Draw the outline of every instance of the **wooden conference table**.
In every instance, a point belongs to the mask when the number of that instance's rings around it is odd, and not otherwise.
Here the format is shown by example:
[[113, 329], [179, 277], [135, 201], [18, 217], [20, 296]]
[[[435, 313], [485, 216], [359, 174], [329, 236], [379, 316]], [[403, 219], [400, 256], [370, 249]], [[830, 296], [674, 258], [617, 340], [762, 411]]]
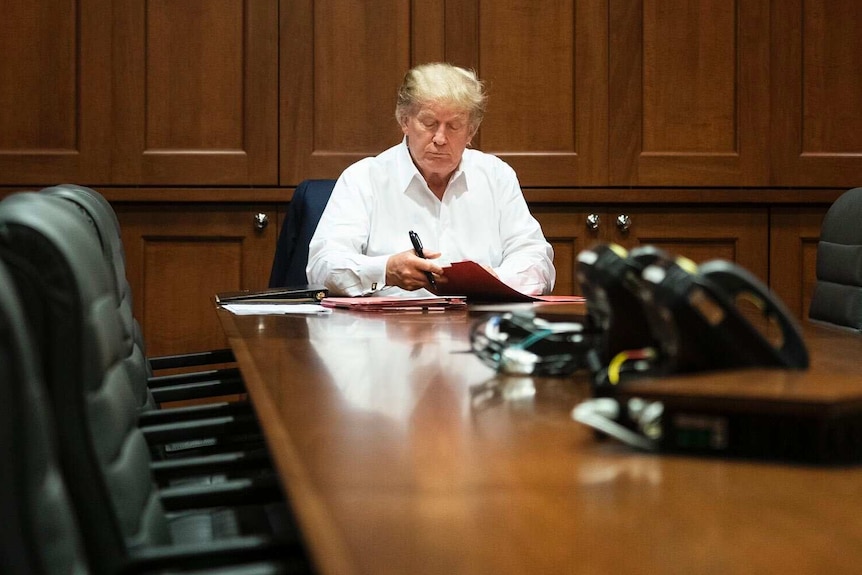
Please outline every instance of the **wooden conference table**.
[[[584, 378], [535, 378], [498, 375], [469, 352], [469, 329], [477, 317], [464, 311], [423, 314], [375, 314], [338, 310], [327, 316], [236, 316], [220, 308], [218, 313], [245, 378], [279, 472], [319, 571], [324, 574], [441, 575], [482, 573], [547, 574], [862, 573], [862, 466], [827, 467], [640, 453], [610, 441], [599, 441], [588, 428], [570, 419], [571, 408], [589, 394]], [[805, 325], [813, 366], [806, 372], [756, 370], [723, 374], [777, 386], [829, 384], [862, 386], [862, 337], [842, 330]]]

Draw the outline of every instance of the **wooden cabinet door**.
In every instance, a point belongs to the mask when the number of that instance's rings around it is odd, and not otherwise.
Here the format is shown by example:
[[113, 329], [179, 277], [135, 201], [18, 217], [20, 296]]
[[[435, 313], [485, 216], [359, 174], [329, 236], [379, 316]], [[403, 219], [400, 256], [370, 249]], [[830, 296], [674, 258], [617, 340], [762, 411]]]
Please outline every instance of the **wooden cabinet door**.
[[607, 0], [559, 0], [537, 3], [531, 0], [405, 2], [401, 0], [358, 2], [298, 0], [281, 4], [281, 185], [294, 185], [310, 177], [337, 177], [345, 167], [363, 157], [377, 154], [403, 137], [394, 117], [395, 94], [405, 72], [415, 64], [442, 60], [475, 69], [488, 86], [489, 104], [483, 125], [473, 143], [478, 148], [498, 155], [515, 167], [524, 186], [603, 185], [607, 183]]
[[577, 264], [576, 257], [582, 250], [591, 246], [600, 239], [597, 229], [593, 229], [585, 223], [590, 213], [581, 207], [539, 206], [531, 206], [531, 212], [540, 224], [547, 240], [552, 246], [554, 250], [554, 265], [556, 269], [556, 280], [553, 293], [561, 295], [581, 294], [580, 284], [577, 278]]
[[111, 77], [103, 55], [110, 53], [110, 39], [109, 0], [94, 0], [87, 2], [35, 2], [31, 0], [11, 0], [3, 3], [0, 25], [0, 163], [0, 177], [6, 185], [45, 185], [63, 182], [106, 182], [110, 173]]
[[[683, 208], [663, 207], [612, 206], [608, 211], [607, 224], [604, 230], [604, 237], [630, 249], [638, 245], [653, 245], [673, 254], [684, 256], [698, 263], [713, 259], [722, 259], [736, 263], [761, 279], [764, 283], [768, 283], [768, 211], [764, 208], [735, 208], [691, 207]], [[628, 228], [624, 229], [618, 223], [620, 216], [627, 218]]]
[[713, 259], [722, 259], [734, 262], [757, 276], [765, 283], [769, 281], [768, 212], [762, 208], [680, 208], [674, 207], [608, 206], [566, 207], [531, 205], [532, 213], [540, 223], [547, 240], [554, 246], [557, 277], [554, 293], [561, 294], [580, 293], [576, 261], [577, 253], [597, 242], [613, 242], [630, 249], [639, 245], [654, 245], [672, 254], [685, 256], [699, 263]]
[[166, 0], [120, 0], [113, 7], [113, 47], [114, 133], [112, 183], [125, 184], [194, 185], [210, 184], [271, 185], [277, 184], [278, 108], [278, 6], [276, 0], [185, 0], [181, 2]]
[[[557, 0], [553, 1], [515, 0], [487, 2], [469, 0], [459, 3], [459, 12], [446, 20], [446, 46], [463, 46], [452, 58], [461, 65], [475, 68], [488, 87], [489, 98], [487, 114], [474, 143], [478, 149], [498, 155], [515, 169], [523, 186], [545, 186], [608, 185], [608, 13], [606, 0]], [[458, 22], [471, 22], [476, 24], [456, 26]]]
[[771, 138], [773, 172], [772, 181], [773, 185], [856, 187], [862, 181], [862, 38], [859, 33], [862, 23], [862, 11], [857, 0], [787, 0], [773, 5], [772, 57], [773, 61], [771, 82], [773, 104]]
[[[149, 355], [181, 353], [224, 347], [226, 342], [214, 310], [213, 295], [219, 292], [266, 287], [274, 255], [277, 235], [275, 209], [269, 208], [194, 205], [186, 207], [165, 204], [135, 205], [117, 205], [127, 259], [127, 271], [133, 294], [135, 314], [141, 324], [147, 342]], [[269, 224], [261, 230], [254, 224], [257, 213], [266, 214]]]
[[661, 186], [717, 186], [766, 185], [768, 178], [769, 77], [769, 0], [610, 0], [609, 96], [610, 102], [610, 179], [612, 185]]
[[[280, 77], [280, 185], [293, 186], [308, 178], [335, 178], [349, 165], [363, 157], [375, 155], [398, 142], [402, 136], [394, 115], [396, 90], [404, 74], [411, 66], [411, 48], [426, 35], [439, 35], [443, 21], [434, 9], [438, 2], [405, 2], [401, 0], [378, 0], [374, 2], [331, 0], [294, 0], [280, 2]], [[419, 14], [430, 13], [434, 16], [414, 31], [411, 24], [411, 3]]]
[[775, 207], [770, 210], [770, 286], [787, 307], [801, 319], [807, 318], [816, 278], [816, 267], [817, 247], [822, 221], [829, 207], [824, 206], [787, 207]]

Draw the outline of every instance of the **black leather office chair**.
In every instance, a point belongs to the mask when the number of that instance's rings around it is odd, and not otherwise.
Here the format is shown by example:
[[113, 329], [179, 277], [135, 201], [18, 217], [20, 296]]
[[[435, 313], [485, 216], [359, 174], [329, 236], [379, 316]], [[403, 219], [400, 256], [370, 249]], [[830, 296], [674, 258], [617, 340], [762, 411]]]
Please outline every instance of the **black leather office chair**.
[[[240, 392], [245, 389], [240, 376], [235, 368], [160, 377], [153, 379], [143, 349], [144, 344], [133, 315], [131, 291], [125, 273], [125, 257], [116, 217], [108, 202], [94, 190], [78, 186], [64, 185], [45, 189], [40, 192], [56, 201], [66, 202], [76, 207], [101, 244], [104, 260], [113, 273], [112, 284], [117, 293], [118, 311], [123, 327], [123, 362], [129, 371], [129, 379], [141, 411], [139, 425], [143, 427], [149, 443], [157, 447], [156, 453], [160, 458], [175, 453], [185, 457], [191, 452], [223, 452], [241, 445], [244, 449], [243, 460], [245, 464], [268, 464], [260, 435], [250, 405], [246, 402], [222, 402], [163, 410], [156, 410], [157, 404], [170, 400], [195, 399]], [[159, 467], [169, 467], [166, 463]]]
[[183, 374], [153, 375], [156, 371], [179, 368], [193, 368], [236, 361], [230, 349], [222, 349], [168, 356], [147, 357], [145, 343], [140, 326], [133, 314], [132, 293], [126, 275], [126, 262], [119, 221], [110, 203], [100, 194], [91, 188], [69, 184], [64, 184], [43, 189], [41, 193], [67, 200], [75, 204], [94, 226], [106, 258], [114, 269], [122, 316], [136, 353], [141, 355], [136, 360], [145, 368], [149, 381], [147, 387], [136, 390], [143, 405], [146, 409], [157, 403], [240, 393], [244, 392], [244, 386], [238, 369], [234, 367], [217, 369], [187, 370]]
[[302, 286], [307, 284], [306, 268], [308, 260], [308, 247], [319, 221], [333, 190], [336, 180], [330, 179], [312, 179], [301, 182], [295, 191], [278, 238], [277, 246], [268, 285], [270, 287], [285, 287]]
[[0, 334], [0, 451], [4, 458], [0, 471], [0, 561], [3, 573], [9, 575], [41, 575], [82, 574], [88, 572], [75, 514], [56, 459], [52, 422], [44, 396], [44, 385], [36, 355], [36, 348], [23, 315], [22, 305], [4, 264], [0, 261]]
[[828, 210], [823, 221], [817, 249], [816, 272], [817, 279], [809, 311], [809, 318], [862, 331], [862, 223], [862, 187], [849, 190], [840, 196]]
[[280, 563], [305, 567], [304, 553], [274, 476], [249, 477], [206, 486], [195, 484], [158, 490], [150, 470], [150, 449], [136, 423], [139, 411], [123, 360], [123, 330], [111, 277], [93, 233], [72, 205], [35, 193], [18, 193], [0, 201], [0, 258], [7, 266], [43, 359], [48, 401], [55, 417], [61, 468], [73, 502], [91, 569], [96, 573], [113, 575], [133, 564], [136, 568], [181, 565], [187, 567], [205, 567], [278, 557]]

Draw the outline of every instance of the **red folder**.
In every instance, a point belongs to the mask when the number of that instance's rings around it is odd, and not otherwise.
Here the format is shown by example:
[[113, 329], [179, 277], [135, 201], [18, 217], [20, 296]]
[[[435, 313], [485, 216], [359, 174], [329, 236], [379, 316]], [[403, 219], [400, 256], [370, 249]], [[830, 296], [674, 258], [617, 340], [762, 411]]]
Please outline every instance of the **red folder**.
[[463, 261], [453, 263], [448, 267], [443, 267], [443, 275], [449, 281], [443, 282], [438, 282], [436, 293], [440, 295], [458, 295], [465, 296], [470, 303], [489, 302], [542, 302], [565, 303], [579, 303], [584, 301], [584, 297], [571, 295], [556, 295], [534, 296], [525, 294], [514, 289], [504, 283], [483, 267], [474, 261]]

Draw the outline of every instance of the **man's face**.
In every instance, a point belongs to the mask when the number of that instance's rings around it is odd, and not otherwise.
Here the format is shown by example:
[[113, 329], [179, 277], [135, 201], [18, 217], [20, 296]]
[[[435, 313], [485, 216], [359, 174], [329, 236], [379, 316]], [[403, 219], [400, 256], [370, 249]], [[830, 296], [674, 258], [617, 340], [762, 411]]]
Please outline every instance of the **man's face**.
[[458, 167], [463, 153], [473, 135], [469, 123], [469, 115], [465, 110], [448, 107], [444, 105], [430, 104], [421, 107], [417, 113], [408, 117], [402, 126], [403, 133], [407, 136], [408, 146], [413, 160], [426, 180], [441, 179], [447, 180]]

